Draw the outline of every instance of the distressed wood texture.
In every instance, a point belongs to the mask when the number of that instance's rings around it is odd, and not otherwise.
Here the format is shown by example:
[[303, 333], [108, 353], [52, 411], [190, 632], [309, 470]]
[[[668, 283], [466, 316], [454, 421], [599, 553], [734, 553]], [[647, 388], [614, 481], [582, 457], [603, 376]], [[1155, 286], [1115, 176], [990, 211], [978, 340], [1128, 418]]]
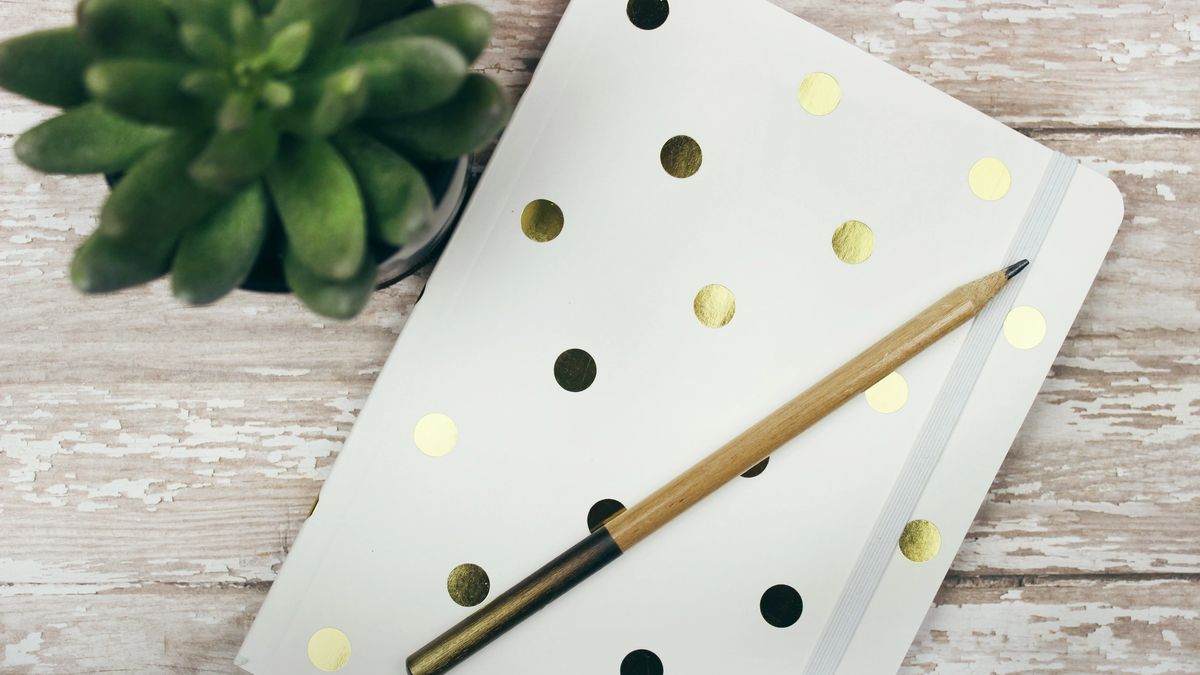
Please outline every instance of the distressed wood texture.
[[[1194, 128], [1200, 121], [1200, 79], [1195, 75], [1200, 56], [1200, 13], [1195, 0], [840, 0], [771, 0], [778, 5], [1015, 127]], [[524, 87], [569, 0], [479, 0], [497, 15], [496, 31], [489, 49], [479, 62], [518, 94]], [[70, 22], [74, 0], [1, 0], [0, 29], [5, 35], [34, 27], [47, 27]], [[6, 114], [34, 114], [32, 105], [6, 100]]]
[[[1200, 637], [1194, 626], [1200, 618], [1200, 591], [1195, 584], [1177, 580], [1138, 582], [1099, 580], [1046, 580], [1031, 586], [962, 585], [956, 578], [940, 592], [901, 674], [944, 673], [1105, 672], [1150, 672], [1171, 675], [1195, 674]], [[0, 643], [5, 645], [6, 673], [167, 673], [228, 674], [238, 646], [266, 592], [265, 584], [212, 589], [191, 585], [152, 585], [134, 589], [97, 592], [84, 598], [63, 594], [4, 598], [8, 617], [0, 626]]]
[[[780, 5], [1114, 177], [1127, 198], [1127, 221], [906, 662], [904, 673], [1118, 672], [1193, 673], [1200, 669], [1200, 222], [1200, 3], [1195, 0], [867, 1], [776, 0]], [[233, 655], [421, 287], [416, 278], [377, 294], [364, 316], [345, 324], [319, 321], [285, 297], [242, 294], [204, 310], [178, 307], [162, 283], [111, 297], [83, 299], [71, 290], [64, 274], [72, 250], [90, 229], [104, 188], [98, 179], [40, 176], [16, 164], [10, 151], [16, 135], [51, 112], [0, 93], [0, 647], [0, 673], [230, 673]], [[520, 95], [567, 0], [489, 0], [498, 32], [482, 63]], [[0, 37], [69, 22], [74, 0], [0, 0]]]

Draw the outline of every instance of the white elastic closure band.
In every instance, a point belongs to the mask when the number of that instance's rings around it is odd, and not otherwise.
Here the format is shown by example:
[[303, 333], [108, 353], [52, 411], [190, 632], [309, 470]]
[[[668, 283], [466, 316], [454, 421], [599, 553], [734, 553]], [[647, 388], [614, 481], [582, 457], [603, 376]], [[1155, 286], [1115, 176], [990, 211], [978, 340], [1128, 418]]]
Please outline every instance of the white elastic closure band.
[[[966, 340], [953, 365], [916, 440], [827, 624], [805, 669], [805, 675], [831, 675], [836, 672], [896, 550], [899, 536], [913, 514], [1001, 331], [1004, 322], [1027, 275], [1019, 275], [972, 321]], [[1006, 265], [1024, 259], [1034, 261], [1061, 206], [1078, 164], [1062, 153], [1055, 153], [1051, 159], [1036, 193], [1001, 265]]]

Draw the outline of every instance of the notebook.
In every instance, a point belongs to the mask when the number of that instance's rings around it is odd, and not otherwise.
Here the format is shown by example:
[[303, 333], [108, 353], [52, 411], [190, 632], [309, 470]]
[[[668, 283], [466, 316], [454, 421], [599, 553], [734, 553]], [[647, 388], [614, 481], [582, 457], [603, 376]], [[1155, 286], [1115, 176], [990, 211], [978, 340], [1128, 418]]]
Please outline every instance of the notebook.
[[573, 0], [363, 410], [237, 657], [238, 666], [258, 675], [316, 672], [403, 673], [406, 656], [588, 534], [590, 526], [635, 503], [949, 291], [1024, 256], [1034, 262], [987, 311], [824, 420], [455, 670], [463, 675], [893, 673], [906, 653], [1111, 244], [1124, 209], [1112, 182], [763, 0]]

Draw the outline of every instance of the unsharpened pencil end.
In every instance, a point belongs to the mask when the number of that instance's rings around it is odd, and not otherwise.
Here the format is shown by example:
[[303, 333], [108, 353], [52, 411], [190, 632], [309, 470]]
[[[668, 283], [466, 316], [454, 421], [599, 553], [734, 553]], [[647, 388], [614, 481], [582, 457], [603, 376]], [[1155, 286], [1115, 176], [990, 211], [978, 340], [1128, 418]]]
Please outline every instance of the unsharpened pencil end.
[[1030, 260], [1024, 259], [1005, 268], [1005, 274], [1006, 278], [1011, 280], [1029, 266]]

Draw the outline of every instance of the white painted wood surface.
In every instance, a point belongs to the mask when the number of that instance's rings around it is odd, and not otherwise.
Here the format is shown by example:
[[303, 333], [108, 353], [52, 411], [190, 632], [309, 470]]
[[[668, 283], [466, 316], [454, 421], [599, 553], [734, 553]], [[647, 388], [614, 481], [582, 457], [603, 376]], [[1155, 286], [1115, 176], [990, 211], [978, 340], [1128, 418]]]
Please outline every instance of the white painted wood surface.
[[[1127, 218], [1085, 306], [906, 661], [903, 672], [1200, 672], [1200, 175], [1200, 3], [1196, 0], [953, 0], [828, 2], [775, 0], [784, 7], [1045, 142], [1111, 174], [1127, 197]], [[207, 309], [179, 308], [162, 283], [110, 297], [81, 299], [64, 275], [72, 250], [92, 227], [104, 190], [100, 179], [41, 176], [17, 164], [10, 151], [17, 134], [50, 114], [49, 110], [0, 93], [0, 649], [0, 673], [229, 673], [239, 644], [422, 285], [418, 278], [378, 293], [363, 317], [345, 324], [320, 321], [288, 298], [243, 293]], [[520, 94], [567, 0], [487, 0], [498, 19], [497, 33], [481, 64]], [[74, 0], [0, 0], [0, 37], [69, 22]]]

